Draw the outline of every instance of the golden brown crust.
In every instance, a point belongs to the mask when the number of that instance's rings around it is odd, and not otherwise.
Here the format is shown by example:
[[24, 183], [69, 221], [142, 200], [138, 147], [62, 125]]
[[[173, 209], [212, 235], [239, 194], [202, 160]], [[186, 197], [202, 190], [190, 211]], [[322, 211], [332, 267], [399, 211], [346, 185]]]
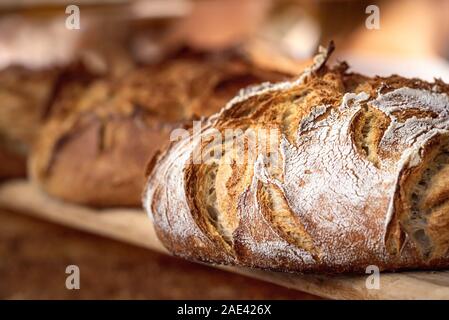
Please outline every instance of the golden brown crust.
[[160, 147], [169, 140], [169, 135], [173, 129], [184, 125], [189, 120], [216, 112], [243, 87], [266, 81], [278, 81], [287, 77], [285, 73], [263, 69], [252, 63], [243, 56], [232, 51], [220, 54], [207, 54], [184, 51], [156, 65], [139, 68], [118, 79], [98, 79], [85, 88], [76, 87], [61, 91], [56, 103], [52, 108], [52, 115], [42, 131], [41, 136], [30, 160], [30, 164], [33, 180], [50, 194], [68, 201], [102, 207], [111, 206], [141, 206], [141, 192], [144, 182], [145, 164]]
[[[296, 80], [246, 91], [232, 100], [220, 113], [203, 122], [202, 131], [172, 144], [153, 162], [143, 200], [162, 242], [176, 255], [195, 260], [296, 272], [365, 272], [366, 266], [375, 265], [382, 270], [443, 268], [449, 266], [449, 194], [445, 182], [449, 174], [449, 86], [439, 81], [432, 83], [397, 76], [371, 78], [346, 72], [348, 65], [342, 64], [330, 69], [324, 65], [326, 58], [318, 57], [315, 64]], [[218, 132], [223, 137], [228, 129], [242, 130], [240, 145], [228, 145], [233, 142], [223, 138], [219, 144], [208, 137]], [[197, 146], [207, 155], [217, 150], [217, 145], [232, 152], [192, 162]], [[277, 134], [267, 150], [267, 140], [251, 140], [251, 134], [257, 138], [268, 135], [261, 128]]]

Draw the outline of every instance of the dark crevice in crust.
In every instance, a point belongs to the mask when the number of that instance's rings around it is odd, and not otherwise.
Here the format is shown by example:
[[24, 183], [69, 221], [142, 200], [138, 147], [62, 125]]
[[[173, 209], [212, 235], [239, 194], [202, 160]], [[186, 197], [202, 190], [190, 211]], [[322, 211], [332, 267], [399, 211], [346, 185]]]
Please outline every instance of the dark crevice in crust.
[[228, 231], [222, 222], [225, 217], [218, 208], [217, 203], [217, 199], [215, 183], [218, 167], [217, 163], [208, 164], [191, 165], [186, 176], [186, 182], [190, 191], [189, 194], [190, 202], [195, 206], [192, 209], [192, 215], [198, 226], [208, 237], [221, 244], [226, 251], [232, 255], [234, 251], [232, 247], [233, 243], [232, 232]]
[[442, 231], [446, 226], [449, 220], [449, 188], [445, 187], [449, 170], [449, 137], [438, 137], [427, 145], [423, 153], [424, 157], [421, 164], [411, 169], [405, 174], [405, 178], [401, 184], [401, 196], [402, 200], [398, 207], [401, 212], [399, 214], [399, 221], [400, 227], [409, 237], [417, 247], [424, 259], [436, 258], [445, 254], [449, 248], [449, 242], [443, 237], [444, 233]]
[[258, 201], [262, 208], [262, 211], [267, 219], [275, 229], [280, 236], [289, 243], [310, 253], [315, 259], [319, 260], [319, 256], [311, 238], [304, 228], [299, 219], [290, 208], [281, 190], [276, 186], [272, 184], [259, 184], [258, 189]]
[[449, 200], [448, 198], [442, 198], [426, 207], [424, 203], [424, 198], [433, 179], [443, 168], [449, 165], [449, 144], [442, 145], [438, 154], [429, 165], [422, 173], [419, 181], [412, 190], [411, 198], [410, 216], [405, 227], [410, 229], [413, 233], [412, 237], [419, 245], [424, 256], [427, 258], [432, 254], [433, 248], [432, 242], [427, 232], [426, 228], [428, 224], [427, 220], [429, 215], [438, 207], [440, 207]]
[[47, 161], [45, 163], [42, 172], [43, 175], [46, 176], [50, 175], [51, 171], [52, 168], [56, 160], [58, 151], [62, 150], [62, 149], [71, 138], [74, 133], [70, 132], [67, 132], [59, 136], [57, 140], [53, 143], [49, 153], [49, 157]]
[[98, 129], [98, 133], [99, 137], [98, 142], [98, 152], [101, 153], [106, 150], [106, 146], [107, 142], [106, 143], [107, 137], [106, 138], [107, 132], [107, 125], [105, 122], [101, 122]]
[[225, 231], [223, 226], [220, 222], [221, 214], [217, 206], [217, 196], [216, 192], [215, 183], [218, 167], [218, 164], [213, 164], [208, 167], [206, 172], [206, 176], [204, 178], [207, 182], [205, 187], [206, 189], [203, 195], [203, 206], [206, 208], [208, 221], [213, 225], [216, 230], [227, 243], [231, 245], [232, 243], [232, 239]]
[[422, 110], [418, 108], [408, 108], [408, 109], [397, 111], [392, 112], [392, 115], [400, 122], [404, 122], [408, 119], [414, 117], [419, 118], [417, 119], [428, 118], [437, 118], [437, 114], [433, 113], [435, 112]]
[[372, 107], [369, 107], [365, 104], [361, 110], [355, 117], [352, 123], [352, 131], [353, 133], [352, 138], [359, 153], [369, 160], [374, 166], [379, 167], [380, 165], [380, 159], [378, 153], [378, 146], [381, 139], [390, 122], [389, 118], [384, 113], [377, 109]]

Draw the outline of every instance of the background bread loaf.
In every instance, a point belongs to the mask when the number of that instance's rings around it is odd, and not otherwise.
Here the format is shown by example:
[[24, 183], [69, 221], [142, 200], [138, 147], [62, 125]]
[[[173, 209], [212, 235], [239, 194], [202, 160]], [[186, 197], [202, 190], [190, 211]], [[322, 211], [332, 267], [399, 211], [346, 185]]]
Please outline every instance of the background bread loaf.
[[219, 53], [195, 52], [189, 49], [183, 49], [157, 64], [139, 68], [115, 79], [100, 79], [92, 83], [79, 93], [71, 94], [72, 90], [63, 91], [52, 109], [56, 110], [44, 127], [30, 161], [30, 166], [33, 180], [50, 194], [65, 200], [88, 205], [104, 207], [111, 206], [140, 206], [144, 179], [145, 165], [149, 158], [165, 143], [169, 141], [169, 136], [172, 129], [190, 124], [190, 120], [216, 112], [244, 86], [272, 80], [277, 81], [288, 78], [287, 73], [259, 66], [236, 49]]
[[[27, 158], [38, 136], [43, 123], [54, 113], [65, 114], [72, 109], [71, 101], [79, 96], [94, 80], [105, 76], [106, 71], [110, 74], [110, 70], [98, 70], [88, 59], [80, 58], [66, 65], [35, 69], [24, 66], [10, 66], [0, 71], [0, 97], [2, 104], [0, 111], [0, 156], [3, 161], [0, 164], [0, 179], [6, 178], [23, 177], [27, 175]], [[116, 66], [121, 63], [115, 61]]]
[[[348, 72], [348, 67], [344, 62], [330, 69], [325, 64], [331, 50], [323, 50], [313, 65], [294, 81], [261, 86], [244, 91], [229, 102], [221, 112], [204, 121], [202, 130], [171, 144], [164, 153], [150, 163], [147, 187], [143, 199], [145, 208], [153, 219], [157, 233], [164, 245], [176, 255], [194, 260], [296, 272], [364, 272], [367, 266], [376, 265], [382, 270], [447, 267], [449, 263], [449, 196], [447, 184], [449, 127], [449, 86], [437, 80], [433, 83], [396, 76], [371, 78]], [[240, 145], [232, 138], [213, 143], [211, 137], [219, 133], [223, 137], [228, 129], [240, 130]], [[214, 154], [194, 162], [197, 150], [203, 155]], [[267, 132], [274, 132], [274, 138], [267, 138]]]

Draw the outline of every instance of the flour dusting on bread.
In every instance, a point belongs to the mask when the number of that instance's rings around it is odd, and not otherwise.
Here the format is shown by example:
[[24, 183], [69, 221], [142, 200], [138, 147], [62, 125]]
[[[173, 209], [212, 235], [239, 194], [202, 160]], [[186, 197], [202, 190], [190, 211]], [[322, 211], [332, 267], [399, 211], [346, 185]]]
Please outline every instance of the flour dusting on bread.
[[[440, 81], [434, 84], [398, 76], [371, 78], [348, 72], [345, 64], [330, 68], [325, 65], [331, 51], [324, 49], [309, 68], [294, 81], [263, 85], [244, 90], [208, 121], [199, 139], [205, 138], [209, 129], [221, 132], [232, 128], [246, 131], [265, 129], [279, 131], [276, 142], [266, 154], [258, 149], [254, 157], [247, 156], [262, 142], [251, 143], [245, 134], [244, 161], [216, 161], [217, 172], [227, 172], [212, 181], [207, 177], [208, 163], [191, 163], [193, 140], [189, 137], [171, 145], [159, 159], [149, 177], [144, 203], [149, 214], [154, 217], [156, 230], [164, 243], [174, 254], [197, 260], [295, 272], [363, 272], [368, 265], [377, 265], [383, 270], [445, 267], [449, 265], [449, 189], [442, 183], [449, 175], [449, 87]], [[203, 209], [202, 190], [206, 186], [213, 192], [223, 192], [215, 215], [233, 220], [224, 237], [218, 224], [210, 223]], [[208, 146], [203, 140], [199, 146]]]

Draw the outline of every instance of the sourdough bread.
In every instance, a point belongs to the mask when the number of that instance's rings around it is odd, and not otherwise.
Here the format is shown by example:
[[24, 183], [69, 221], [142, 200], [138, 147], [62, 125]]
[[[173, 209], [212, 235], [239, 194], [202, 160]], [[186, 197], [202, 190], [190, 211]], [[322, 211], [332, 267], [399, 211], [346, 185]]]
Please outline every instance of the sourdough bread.
[[[144, 206], [152, 219], [159, 238], [172, 253], [191, 260], [293, 272], [364, 272], [369, 265], [376, 265], [382, 270], [443, 268], [449, 266], [449, 105], [449, 86], [437, 80], [433, 83], [396, 76], [371, 78], [349, 72], [347, 64], [341, 63], [333, 67], [325, 66], [331, 50], [323, 49], [311, 67], [295, 80], [262, 86], [243, 91], [229, 102], [225, 108], [202, 123], [202, 129], [174, 142], [149, 164], [147, 186], [143, 198]], [[217, 135], [223, 137], [230, 128], [239, 139], [212, 140]]]

